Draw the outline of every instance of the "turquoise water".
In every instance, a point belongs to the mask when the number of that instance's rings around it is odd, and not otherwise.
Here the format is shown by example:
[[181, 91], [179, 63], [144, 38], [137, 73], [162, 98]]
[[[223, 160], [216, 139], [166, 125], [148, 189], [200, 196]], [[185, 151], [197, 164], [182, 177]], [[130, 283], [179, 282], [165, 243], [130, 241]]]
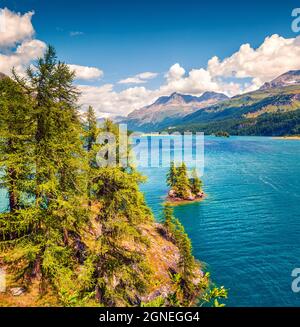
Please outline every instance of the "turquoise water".
[[[300, 306], [300, 293], [296, 294], [291, 291], [291, 273], [293, 269], [300, 266], [300, 141], [282, 140], [258, 137], [232, 137], [228, 139], [208, 137], [205, 140], [205, 168], [203, 178], [207, 195], [206, 201], [175, 207], [175, 214], [181, 221], [192, 240], [194, 255], [206, 264], [207, 269], [211, 272], [213, 281], [229, 289], [228, 306]], [[160, 219], [161, 205], [168, 189], [165, 183], [166, 168], [139, 168], [148, 178], [148, 182], [142, 186], [147, 202], [158, 219]], [[7, 194], [0, 190], [0, 210], [7, 206]]]
[[[291, 273], [293, 269], [300, 266], [300, 141], [282, 140], [259, 137], [232, 137], [228, 139], [208, 137], [205, 140], [205, 167], [203, 179], [205, 184], [205, 191], [208, 195], [204, 202], [177, 206], [174, 212], [184, 225], [192, 241], [194, 254], [200, 260], [205, 262], [214, 282], [229, 289], [228, 306], [300, 306], [300, 293], [296, 294], [291, 291]], [[148, 182], [142, 186], [147, 202], [159, 220], [163, 197], [168, 190], [164, 182], [167, 168], [139, 168], [148, 178]]]

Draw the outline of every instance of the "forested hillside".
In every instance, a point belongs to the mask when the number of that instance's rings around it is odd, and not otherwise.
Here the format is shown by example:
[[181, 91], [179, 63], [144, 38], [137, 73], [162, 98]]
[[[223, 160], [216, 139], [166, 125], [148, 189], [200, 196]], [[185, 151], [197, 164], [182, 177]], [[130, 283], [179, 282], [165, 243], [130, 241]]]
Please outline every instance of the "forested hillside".
[[110, 121], [105, 121], [102, 127], [98, 128], [94, 110], [90, 107], [85, 117], [80, 116], [77, 103], [78, 93], [73, 84], [74, 74], [67, 65], [59, 61], [53, 48], [49, 46], [44, 57], [39, 59], [34, 68], [28, 68], [25, 79], [13, 72], [13, 79], [4, 76], [0, 83], [0, 152], [1, 188], [7, 191], [7, 209], [0, 214], [0, 267], [5, 270], [7, 278], [7, 292], [0, 295], [0, 305], [8, 305], [118, 306], [163, 305], [168, 306], [193, 305], [200, 302], [218, 304], [217, 297], [226, 297], [225, 289], [211, 288], [209, 276], [201, 271], [201, 266], [192, 255], [191, 243], [179, 221], [173, 216], [171, 208], [166, 207], [163, 218], [164, 225], [156, 223], [138, 187], [145, 179], [132, 167], [98, 167], [95, 157], [102, 145], [96, 142], [97, 135], [102, 131], [112, 132], [118, 141], [118, 127]]

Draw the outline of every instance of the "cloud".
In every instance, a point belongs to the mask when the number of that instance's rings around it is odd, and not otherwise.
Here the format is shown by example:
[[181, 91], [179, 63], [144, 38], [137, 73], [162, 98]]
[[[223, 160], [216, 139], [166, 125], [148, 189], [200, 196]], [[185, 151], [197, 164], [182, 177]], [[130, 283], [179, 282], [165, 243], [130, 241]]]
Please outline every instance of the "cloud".
[[28, 40], [32, 38], [34, 34], [34, 29], [31, 22], [32, 17], [35, 13], [32, 11], [28, 12], [23, 15], [19, 13], [15, 13], [6, 8], [0, 10], [0, 48], [4, 48], [8, 47], [13, 46], [24, 41], [24, 40]]
[[118, 81], [118, 84], [140, 84], [147, 83], [148, 80], [157, 77], [158, 74], [157, 73], [149, 72], [145, 72], [138, 74], [132, 77], [129, 77], [125, 79]]
[[[109, 85], [109, 89], [100, 87], [91, 88], [87, 87], [82, 89], [84, 99], [87, 104], [91, 99], [94, 106], [97, 110], [98, 115], [124, 115], [134, 110], [145, 106], [151, 103], [160, 96], [164, 95], [168, 95], [175, 91], [187, 94], [199, 95], [206, 91], [212, 91], [224, 93], [231, 96], [245, 92], [249, 92], [258, 89], [264, 82], [269, 81], [290, 70], [295, 70], [300, 69], [300, 36], [293, 38], [284, 38], [276, 34], [266, 38], [262, 44], [256, 49], [253, 48], [247, 43], [240, 46], [239, 50], [223, 60], [215, 56], [209, 60], [206, 67], [194, 68], [187, 72], [178, 62], [172, 65], [165, 75], [165, 81], [159, 88], [152, 90], [142, 87], [131, 87], [119, 93], [113, 90], [113, 85]], [[147, 80], [141, 73], [118, 82], [122, 84], [134, 84], [143, 83]]]
[[296, 38], [284, 38], [276, 34], [267, 37], [261, 45], [261, 46], [256, 49], [252, 48], [249, 44], [243, 44], [238, 51], [231, 56], [222, 60], [215, 56], [208, 63], [208, 70], [212, 77], [218, 76], [242, 78], [253, 78], [253, 83], [255, 86], [259, 86], [263, 83], [269, 81], [290, 70], [300, 69], [300, 35]]
[[84, 35], [84, 32], [80, 31], [72, 31], [69, 33], [71, 37]]
[[149, 103], [153, 102], [157, 95], [155, 91], [148, 90], [144, 87], [132, 87], [120, 92], [114, 91], [114, 84], [105, 84], [101, 86], [94, 86], [82, 85], [78, 86], [79, 90], [81, 93], [81, 103], [84, 109], [91, 105], [93, 106], [96, 111], [98, 117], [103, 117], [121, 115], [125, 115], [135, 109], [138, 109], [145, 105], [145, 103]]
[[31, 20], [34, 13], [33, 10], [24, 14], [15, 13], [6, 8], [0, 10], [0, 71], [10, 76], [13, 66], [19, 74], [23, 74], [26, 66], [27, 66], [35, 59], [41, 56], [46, 48], [46, 44], [42, 41], [33, 38], [35, 31], [32, 25]]
[[118, 80], [118, 84], [140, 84], [148, 82], [145, 80], [143, 80], [137, 77], [128, 77], [128, 78], [120, 80], [119, 82]]
[[[106, 84], [97, 86], [83, 85], [77, 86], [82, 93], [80, 101], [84, 108], [88, 105], [93, 105], [99, 117], [113, 115], [125, 115], [136, 109], [143, 107], [155, 101], [159, 96], [168, 95], [175, 91], [187, 94], [199, 95], [206, 91], [222, 92], [230, 96], [254, 90], [260, 87], [264, 82], [269, 81], [290, 70], [300, 69], [300, 36], [293, 38], [285, 38], [275, 34], [266, 38], [258, 48], [253, 48], [250, 44], [246, 43], [240, 46], [239, 50], [228, 57], [220, 59], [216, 55], [209, 60], [206, 67], [194, 68], [188, 71], [178, 63], [173, 64], [164, 75], [165, 79], [161, 86], [153, 90], [138, 84], [144, 84], [159, 74], [147, 71], [116, 82], [120, 84], [137, 84], [121, 91], [116, 91], [113, 84]], [[45, 50], [46, 45], [43, 41], [34, 39], [35, 31], [31, 22], [34, 12], [30, 11], [24, 14], [15, 13], [6, 8], [0, 10], [0, 72], [10, 75], [11, 70], [14, 66], [19, 74], [24, 73], [25, 68], [35, 59], [41, 56]], [[70, 68], [75, 71], [77, 80], [97, 80], [103, 76], [103, 71], [96, 67], [83, 66], [70, 64]], [[70, 32], [74, 37], [82, 32]]]
[[185, 74], [185, 69], [182, 67], [181, 67], [179, 63], [175, 63], [177, 64], [172, 65], [169, 70], [165, 76], [167, 78], [168, 82], [179, 81]]
[[71, 70], [75, 71], [76, 77], [76, 79], [81, 80], [93, 80], [101, 78], [103, 75], [103, 71], [95, 67], [82, 66], [78, 65], [73, 65], [71, 64], [67, 66], [69, 66]]
[[29, 64], [35, 59], [43, 55], [44, 52], [47, 45], [43, 42], [38, 40], [28, 40], [30, 41], [25, 41], [17, 47], [15, 52], [7, 54], [0, 54], [0, 71], [8, 75], [11, 75], [12, 68], [14, 67], [18, 73], [22, 75], [24, 73], [25, 67]]
[[158, 73], [150, 72], [145, 72], [143, 73], [137, 74], [136, 77], [137, 77], [144, 80], [152, 79], [158, 76]]

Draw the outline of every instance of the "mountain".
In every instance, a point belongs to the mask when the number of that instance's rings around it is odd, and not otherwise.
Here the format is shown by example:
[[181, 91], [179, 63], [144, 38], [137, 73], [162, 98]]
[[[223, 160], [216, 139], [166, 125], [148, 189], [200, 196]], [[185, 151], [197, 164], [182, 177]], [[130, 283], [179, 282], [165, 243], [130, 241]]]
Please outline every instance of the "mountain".
[[4, 74], [5, 73], [0, 72], [0, 80], [1, 80], [6, 77], [8, 76]]
[[206, 92], [197, 98], [196, 96], [181, 94], [176, 92], [168, 96], [163, 96], [157, 99], [153, 104], [134, 111], [130, 113], [125, 121], [128, 125], [128, 128], [134, 130], [152, 131], [163, 126], [170, 126], [174, 122], [200, 109], [228, 99], [226, 95], [214, 92]]
[[221, 131], [225, 131], [231, 134], [242, 135], [277, 135], [300, 134], [300, 71], [293, 71], [282, 75], [270, 82], [266, 84], [257, 91], [239, 95], [222, 102], [202, 109], [188, 115], [175, 123], [169, 130], [182, 130], [201, 131], [209, 134]]
[[270, 82], [265, 83], [260, 89], [261, 90], [266, 90], [274, 88], [279, 88], [292, 85], [300, 85], [300, 70], [293, 70], [295, 71], [290, 71], [281, 75], [272, 81]]

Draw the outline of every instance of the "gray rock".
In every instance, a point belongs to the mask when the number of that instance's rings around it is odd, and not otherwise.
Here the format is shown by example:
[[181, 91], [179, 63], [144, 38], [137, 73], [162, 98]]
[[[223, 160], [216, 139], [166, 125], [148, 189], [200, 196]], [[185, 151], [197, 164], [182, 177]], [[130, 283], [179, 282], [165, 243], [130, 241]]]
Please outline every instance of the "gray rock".
[[11, 288], [10, 291], [13, 296], [19, 296], [25, 293], [25, 288], [21, 287], [13, 287], [15, 288]]

